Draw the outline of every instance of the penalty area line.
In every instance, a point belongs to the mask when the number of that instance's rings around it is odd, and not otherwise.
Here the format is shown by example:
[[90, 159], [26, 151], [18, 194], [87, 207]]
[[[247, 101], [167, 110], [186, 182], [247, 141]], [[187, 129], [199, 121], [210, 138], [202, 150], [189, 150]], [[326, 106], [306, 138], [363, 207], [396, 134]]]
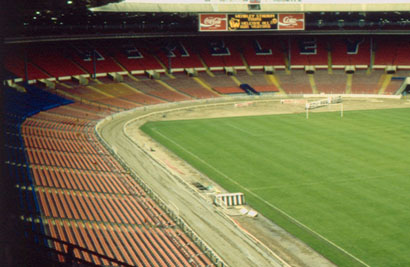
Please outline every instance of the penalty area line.
[[[371, 267], [363, 261], [341, 247], [335, 243], [328, 239], [323, 236], [312, 229], [291, 216], [281, 209], [269, 202], [259, 196], [247, 188], [240, 184], [205, 161], [176, 142], [168, 137], [164, 135], [156, 129], [152, 129], [157, 133], [164, 138], [177, 146], [184, 151], [216, 172], [247, 192], [267, 205], [280, 213], [286, 217], [291, 221], [302, 228], [315, 235], [321, 239], [339, 250], [364, 266]], [[279, 256], [275, 255], [279, 259], [283, 260]]]
[[314, 185], [327, 184], [335, 184], [346, 183], [355, 182], [366, 181], [375, 179], [388, 178], [392, 178], [402, 176], [400, 175], [383, 175], [379, 176], [368, 176], [357, 178], [344, 179], [336, 180], [338, 179], [333, 180], [329, 180], [318, 182], [310, 182], [295, 184], [290, 185], [274, 186], [257, 187], [249, 188], [249, 190], [260, 191], [274, 189], [281, 189], [286, 188], [284, 189], [292, 188], [308, 186]]
[[272, 208], [276, 210], [282, 214], [296, 224], [308, 231], [312, 233], [321, 239], [330, 244], [352, 258], [363, 265], [368, 267], [370, 266], [355, 256], [336, 244], [315, 231], [297, 220], [279, 208], [267, 201], [234, 180], [199, 157], [182, 146], [173, 140], [159, 132], [156, 128], [153, 130], [161, 136], [174, 144], [184, 151], [192, 156], [213, 170], [250, 194]]
[[231, 123], [227, 122], [226, 125], [228, 125], [228, 126], [237, 130], [253, 137], [255, 137], [255, 135], [254, 134], [247, 131], [238, 126], [234, 125]]

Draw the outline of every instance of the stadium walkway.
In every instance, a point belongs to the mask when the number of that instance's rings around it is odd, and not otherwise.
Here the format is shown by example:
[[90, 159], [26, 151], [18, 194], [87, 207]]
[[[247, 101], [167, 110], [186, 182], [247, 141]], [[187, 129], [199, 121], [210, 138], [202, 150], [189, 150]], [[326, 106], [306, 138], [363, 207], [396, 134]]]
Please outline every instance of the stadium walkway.
[[[255, 243], [249, 236], [237, 228], [228, 217], [222, 214], [210, 203], [200, 198], [191, 191], [186, 184], [179, 181], [152, 159], [148, 153], [156, 153], [154, 152], [148, 152], [136, 144], [131, 138], [135, 137], [134, 130], [137, 128], [132, 124], [126, 129], [132, 132], [132, 137], [126, 135], [123, 130], [127, 123], [131, 120], [142, 114], [141, 110], [130, 113], [122, 114], [101, 124], [97, 129], [103, 138], [118, 154], [139, 177], [143, 177], [144, 182], [166, 202], [170, 207], [177, 206], [179, 209], [179, 214], [214, 251], [230, 266], [287, 266], [260, 245]], [[316, 259], [316, 266], [331, 266], [332, 264], [323, 258]]]

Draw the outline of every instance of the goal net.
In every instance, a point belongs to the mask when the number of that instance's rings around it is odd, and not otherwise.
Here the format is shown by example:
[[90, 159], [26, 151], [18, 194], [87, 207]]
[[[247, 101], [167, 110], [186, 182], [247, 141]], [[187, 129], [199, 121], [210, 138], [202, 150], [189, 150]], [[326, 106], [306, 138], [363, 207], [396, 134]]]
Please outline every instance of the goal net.
[[311, 102], [306, 102], [306, 104], [305, 109], [308, 110], [317, 108], [333, 104], [341, 103], [342, 101], [342, 100], [341, 96], [333, 97], [334, 96], [329, 96], [328, 98], [315, 101]]

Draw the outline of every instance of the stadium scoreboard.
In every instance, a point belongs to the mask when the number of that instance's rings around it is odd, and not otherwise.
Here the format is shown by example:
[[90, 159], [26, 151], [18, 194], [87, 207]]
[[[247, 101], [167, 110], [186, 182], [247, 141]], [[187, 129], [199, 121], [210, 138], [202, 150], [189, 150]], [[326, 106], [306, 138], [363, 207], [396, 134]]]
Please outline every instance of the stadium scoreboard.
[[228, 14], [227, 18], [228, 22], [228, 30], [254, 30], [252, 29], [259, 30], [277, 30], [278, 19], [276, 14]]
[[279, 13], [255, 13], [253, 14], [241, 13], [235, 14], [199, 14], [199, 31], [208, 31], [206, 32], [215, 31], [264, 31], [287, 30], [305, 30], [305, 18], [304, 13], [289, 14]]

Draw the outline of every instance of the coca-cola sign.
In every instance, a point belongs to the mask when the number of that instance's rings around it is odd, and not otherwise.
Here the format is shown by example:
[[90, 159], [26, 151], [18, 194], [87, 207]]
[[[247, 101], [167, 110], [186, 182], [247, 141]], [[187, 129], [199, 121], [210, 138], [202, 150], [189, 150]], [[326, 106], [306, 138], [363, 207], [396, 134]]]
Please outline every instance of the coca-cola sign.
[[302, 14], [279, 14], [278, 29], [281, 30], [304, 30], [305, 28], [305, 20], [303, 12]]
[[225, 14], [200, 14], [199, 17], [199, 30], [202, 31], [226, 31], [227, 29], [227, 15]]

